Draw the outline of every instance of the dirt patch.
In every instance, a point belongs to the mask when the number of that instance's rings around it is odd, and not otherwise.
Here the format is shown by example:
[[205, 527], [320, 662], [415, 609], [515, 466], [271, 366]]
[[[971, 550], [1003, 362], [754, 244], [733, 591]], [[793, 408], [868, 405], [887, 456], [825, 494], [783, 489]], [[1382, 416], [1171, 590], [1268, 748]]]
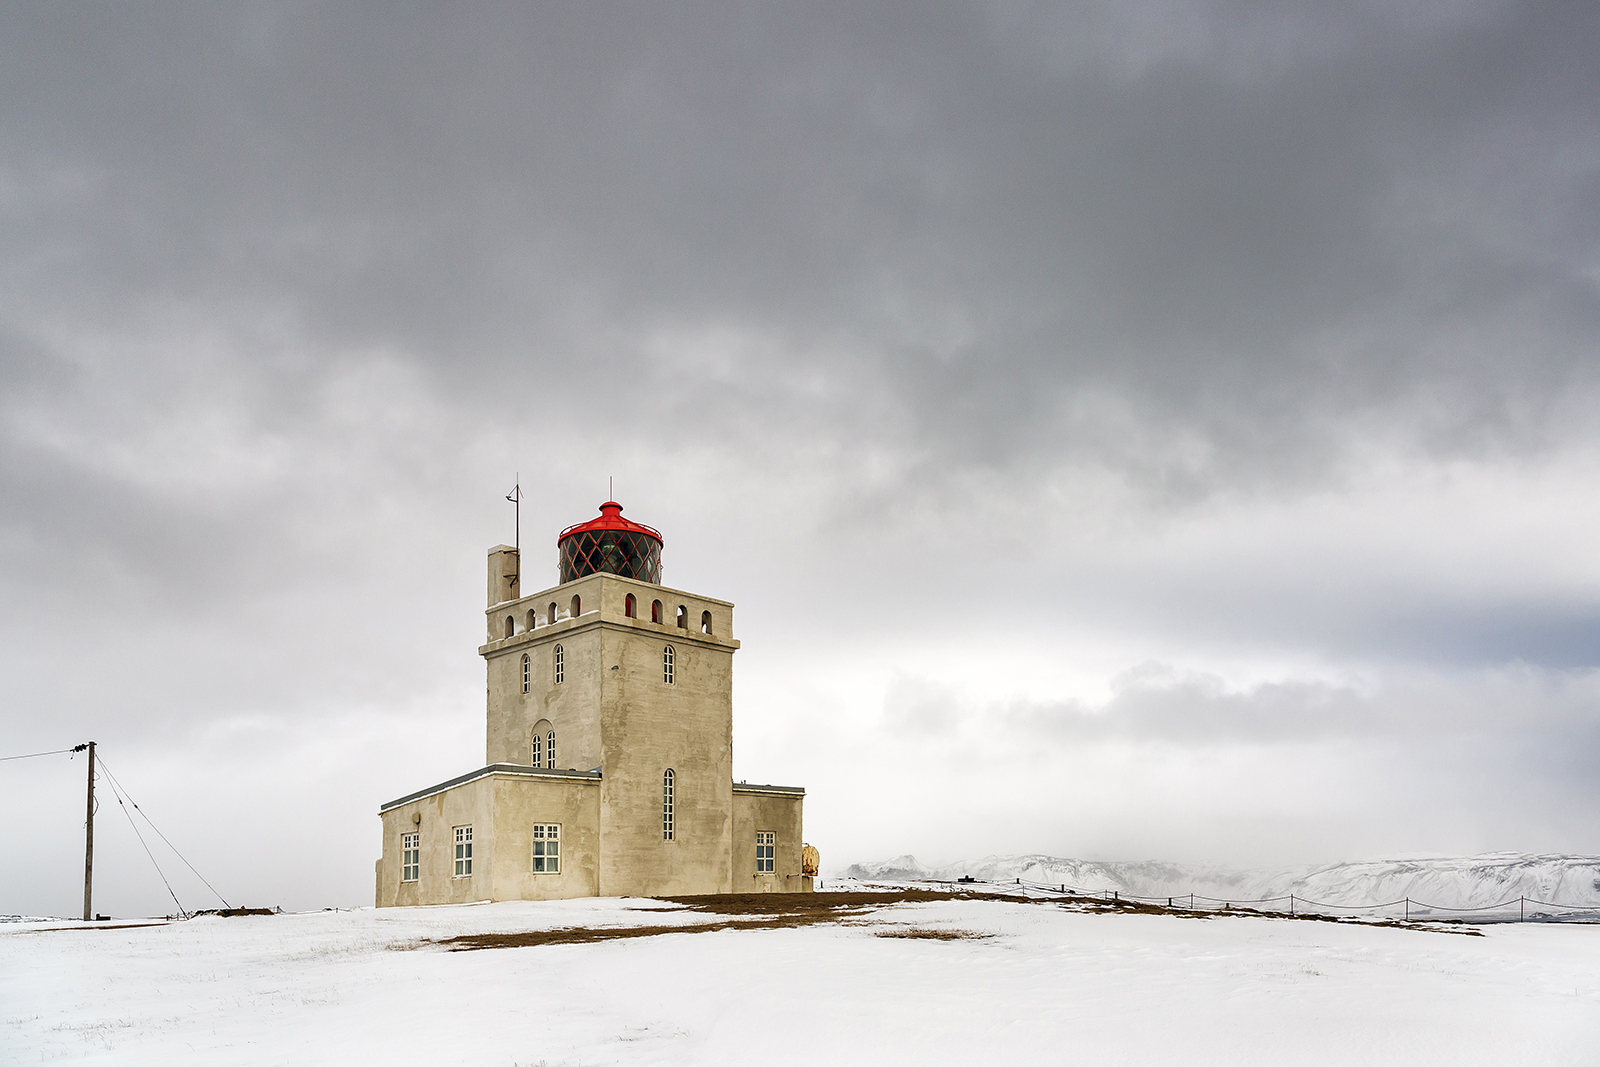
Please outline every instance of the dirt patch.
[[18, 934], [45, 933], [71, 931], [102, 931], [132, 929], [144, 929], [161, 927], [170, 924], [162, 921], [151, 922], [116, 924], [62, 926], [63, 927], [46, 927], [29, 930], [13, 931]]
[[[1432, 930], [1440, 928], [1390, 920], [1352, 920], [1313, 915], [1292, 916], [1243, 908], [1220, 911], [1196, 911], [1135, 901], [1086, 897], [1031, 898], [998, 893], [912, 889], [885, 892], [731, 894], [657, 898], [691, 911], [728, 917], [694, 924], [609, 927], [574, 927], [496, 934], [472, 934], [421, 942], [454, 951], [588, 943], [623, 939], [736, 930], [765, 930], [837, 923], [872, 925], [866, 914], [896, 904], [954, 900], [983, 900], [1060, 906], [1081, 912], [1168, 915], [1201, 919], [1252, 916]], [[898, 926], [873, 931], [874, 936], [940, 940], [979, 939], [995, 936], [965, 930]], [[1479, 936], [1476, 929], [1441, 931]], [[414, 943], [396, 948], [422, 947]]]
[[874, 931], [874, 936], [885, 938], [908, 939], [925, 939], [943, 941], [949, 941], [971, 939], [988, 939], [997, 936], [993, 934], [961, 929], [901, 927]]
[[584, 943], [665, 935], [715, 932], [732, 929], [745, 930], [759, 930], [798, 927], [834, 921], [835, 915], [819, 914], [788, 915], [765, 919], [719, 921], [682, 925], [661, 925], [630, 927], [572, 927], [511, 933], [463, 935], [426, 942], [456, 951]]
[[427, 942], [454, 951], [583, 943], [663, 935], [714, 932], [726, 930], [768, 930], [840, 922], [878, 908], [903, 903], [955, 899], [1013, 899], [998, 895], [921, 890], [870, 893], [843, 893], [729, 894], [657, 898], [689, 910], [730, 918], [685, 925], [648, 925], [632, 927], [575, 927], [513, 933], [464, 935]]

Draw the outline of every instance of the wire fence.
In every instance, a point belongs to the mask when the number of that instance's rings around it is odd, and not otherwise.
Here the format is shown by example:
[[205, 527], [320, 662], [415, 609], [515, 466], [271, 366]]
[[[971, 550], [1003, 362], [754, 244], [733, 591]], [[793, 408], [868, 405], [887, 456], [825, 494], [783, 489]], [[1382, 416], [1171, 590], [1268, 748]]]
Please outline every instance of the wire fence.
[[958, 888], [983, 887], [1041, 897], [1115, 905], [1123, 904], [1148, 906], [1179, 913], [1253, 912], [1295, 918], [1340, 918], [1418, 922], [1489, 923], [1520, 922], [1600, 922], [1600, 903], [1568, 904], [1521, 895], [1488, 905], [1466, 908], [1447, 906], [1405, 897], [1381, 903], [1350, 905], [1318, 901], [1294, 893], [1260, 898], [1225, 898], [1196, 893], [1161, 895], [1130, 894], [1120, 890], [1083, 888], [1066, 883], [1046, 883], [1018, 878], [1008, 881], [965, 878], [936, 882]]

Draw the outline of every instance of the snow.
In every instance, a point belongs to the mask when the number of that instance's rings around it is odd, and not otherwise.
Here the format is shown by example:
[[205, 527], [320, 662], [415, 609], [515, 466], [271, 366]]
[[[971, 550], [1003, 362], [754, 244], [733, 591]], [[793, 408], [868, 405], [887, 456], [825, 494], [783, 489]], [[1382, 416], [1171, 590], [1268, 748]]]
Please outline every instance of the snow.
[[[1600, 1032], [1600, 926], [1529, 924], [1483, 927], [1483, 936], [1264, 917], [1191, 918], [1142, 914], [1095, 914], [1050, 904], [969, 899], [897, 904], [842, 922], [776, 929], [687, 933], [590, 943], [450, 952], [424, 939], [574, 926], [695, 925], [727, 919], [654, 901], [604, 899], [221, 918], [121, 930], [29, 922], [0, 927], [0, 1063], [91, 1062], [126, 1064], [749, 1064], [957, 1064], [1086, 1062], [1096, 1064], [1533, 1064], [1593, 1062]], [[981, 939], [934, 940], [875, 937], [889, 925], [992, 935]]]
[[1237, 871], [1213, 866], [1193, 866], [1155, 861], [1106, 862], [1033, 855], [990, 857], [929, 868], [908, 855], [885, 861], [851, 864], [842, 875], [865, 881], [953, 881], [964, 876], [983, 882], [1010, 883], [1017, 879], [1049, 885], [1065, 885], [1098, 892], [1115, 890], [1128, 897], [1184, 897], [1191, 892], [1205, 897], [1256, 900], [1294, 895], [1299, 902], [1315, 901], [1341, 908], [1363, 908], [1409, 898], [1445, 909], [1480, 909], [1512, 901], [1507, 913], [1516, 914], [1518, 897], [1600, 910], [1600, 856], [1492, 854], [1459, 858], [1430, 857]]

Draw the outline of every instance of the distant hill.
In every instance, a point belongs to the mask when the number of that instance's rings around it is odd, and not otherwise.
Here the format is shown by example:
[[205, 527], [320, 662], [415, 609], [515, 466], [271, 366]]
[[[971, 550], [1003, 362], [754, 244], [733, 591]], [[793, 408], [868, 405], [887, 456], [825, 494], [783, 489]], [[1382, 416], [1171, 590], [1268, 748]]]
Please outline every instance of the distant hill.
[[1245, 900], [1293, 895], [1302, 899], [1347, 907], [1379, 904], [1408, 897], [1445, 908], [1480, 908], [1523, 896], [1563, 904], [1600, 906], [1600, 856], [1492, 854], [1460, 858], [1424, 858], [1344, 862], [1323, 865], [1242, 870], [1154, 861], [1095, 861], [1038, 855], [994, 856], [929, 868], [908, 854], [885, 861], [851, 864], [842, 876], [867, 881], [952, 881], [964, 876], [990, 882], [1030, 882], [1150, 897], [1197, 895]]

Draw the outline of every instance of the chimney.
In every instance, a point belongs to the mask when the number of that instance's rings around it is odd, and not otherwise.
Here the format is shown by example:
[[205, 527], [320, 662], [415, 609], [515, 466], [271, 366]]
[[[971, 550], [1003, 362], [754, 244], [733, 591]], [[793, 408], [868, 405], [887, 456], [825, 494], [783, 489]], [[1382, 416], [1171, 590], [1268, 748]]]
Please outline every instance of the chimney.
[[491, 548], [488, 553], [488, 606], [492, 607], [501, 603], [517, 599], [521, 596], [520, 583], [520, 563], [518, 549], [503, 544]]

